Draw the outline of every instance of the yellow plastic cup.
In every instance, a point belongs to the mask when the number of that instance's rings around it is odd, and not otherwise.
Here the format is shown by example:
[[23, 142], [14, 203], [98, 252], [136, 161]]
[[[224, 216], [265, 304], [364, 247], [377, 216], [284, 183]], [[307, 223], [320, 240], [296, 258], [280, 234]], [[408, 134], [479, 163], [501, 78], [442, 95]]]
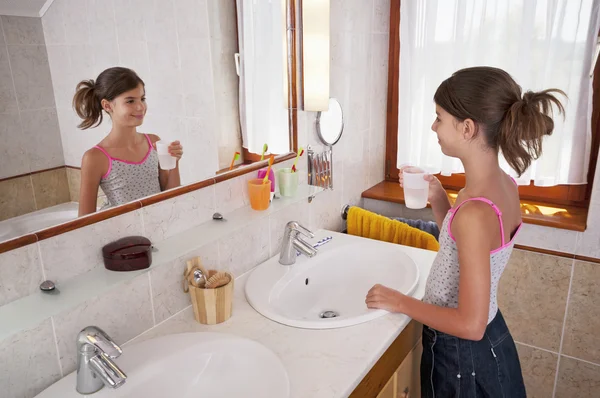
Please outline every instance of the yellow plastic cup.
[[265, 210], [269, 207], [270, 198], [271, 182], [270, 180], [263, 184], [263, 179], [253, 179], [248, 181], [248, 191], [250, 202], [251, 208], [258, 211]]

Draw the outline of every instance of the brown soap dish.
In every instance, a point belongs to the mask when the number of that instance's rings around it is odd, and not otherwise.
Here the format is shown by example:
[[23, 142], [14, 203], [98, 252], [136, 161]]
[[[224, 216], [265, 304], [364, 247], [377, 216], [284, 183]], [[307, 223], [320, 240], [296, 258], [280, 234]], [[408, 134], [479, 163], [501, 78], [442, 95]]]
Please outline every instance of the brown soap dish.
[[129, 236], [117, 240], [106, 245], [102, 249], [103, 260], [106, 269], [114, 271], [133, 271], [147, 268], [151, 265], [152, 259], [152, 245], [149, 239], [142, 236]]

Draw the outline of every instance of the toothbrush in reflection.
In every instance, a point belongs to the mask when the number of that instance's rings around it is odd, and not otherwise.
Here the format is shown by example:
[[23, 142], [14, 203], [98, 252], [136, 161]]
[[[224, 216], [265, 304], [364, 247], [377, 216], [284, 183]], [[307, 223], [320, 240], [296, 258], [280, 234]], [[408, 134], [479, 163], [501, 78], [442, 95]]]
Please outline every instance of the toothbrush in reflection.
[[[317, 249], [316, 248], [325, 244], [332, 240], [333, 237], [331, 236], [327, 237], [326, 237], [318, 241], [313, 247], [313, 248]], [[298, 251], [296, 251], [297, 256], [299, 256], [301, 253]]]
[[235, 162], [236, 161], [240, 159], [240, 152], [235, 151], [233, 158], [230, 165], [229, 170], [232, 170], [234, 166]]
[[264, 159], [265, 154], [268, 150], [268, 144], [265, 143], [263, 146], [263, 148], [260, 160], [263, 161]]

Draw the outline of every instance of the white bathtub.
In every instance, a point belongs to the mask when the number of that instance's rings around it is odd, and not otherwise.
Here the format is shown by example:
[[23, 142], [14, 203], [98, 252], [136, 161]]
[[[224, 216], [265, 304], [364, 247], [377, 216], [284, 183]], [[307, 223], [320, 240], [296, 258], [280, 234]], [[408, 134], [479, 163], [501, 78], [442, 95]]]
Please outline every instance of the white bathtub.
[[74, 202], [68, 202], [30, 213], [17, 217], [5, 220], [0, 222], [0, 241], [4, 241], [46, 228], [64, 223], [78, 218], [78, 203]]

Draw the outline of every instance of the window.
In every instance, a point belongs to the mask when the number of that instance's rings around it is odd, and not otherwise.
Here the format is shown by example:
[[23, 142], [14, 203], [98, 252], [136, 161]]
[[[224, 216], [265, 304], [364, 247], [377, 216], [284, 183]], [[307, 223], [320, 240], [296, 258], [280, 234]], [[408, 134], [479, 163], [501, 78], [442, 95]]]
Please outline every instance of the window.
[[[432, 98], [437, 85], [454, 71], [464, 66], [487, 64], [505, 68], [526, 89], [537, 90], [554, 86], [568, 92], [570, 100], [567, 106], [567, 119], [562, 125], [558, 122], [552, 142], [548, 141], [544, 148], [544, 156], [531, 168], [520, 182], [520, 192], [523, 199], [540, 202], [587, 207], [598, 154], [600, 119], [600, 79], [594, 78], [592, 93], [588, 93], [589, 86], [583, 83], [582, 77], [589, 69], [594, 54], [590, 44], [589, 31], [597, 31], [597, 17], [590, 23], [591, 0], [538, 2], [487, 0], [451, 0], [440, 2], [411, 1], [401, 9], [408, 22], [400, 27], [400, 0], [391, 0], [391, 10], [386, 161], [386, 180], [397, 181], [399, 159], [417, 158], [413, 163], [434, 166], [456, 174], [439, 178], [447, 188], [459, 189], [465, 184], [459, 163], [442, 156], [436, 141], [431, 145], [429, 134], [434, 106]], [[404, 104], [399, 103], [399, 85], [412, 94]], [[425, 79], [414, 78], [432, 64], [431, 72], [441, 75], [429, 76]], [[589, 129], [588, 106], [590, 94], [594, 95], [590, 135]], [[397, 135], [399, 124], [402, 131], [415, 133], [402, 136], [399, 149]], [[403, 44], [403, 54], [413, 55], [405, 60], [400, 58], [400, 40]], [[594, 77], [600, 72], [596, 63]], [[403, 116], [399, 123], [399, 105]], [[437, 9], [426, 9], [437, 3]], [[478, 58], [477, 53], [486, 55]]]

